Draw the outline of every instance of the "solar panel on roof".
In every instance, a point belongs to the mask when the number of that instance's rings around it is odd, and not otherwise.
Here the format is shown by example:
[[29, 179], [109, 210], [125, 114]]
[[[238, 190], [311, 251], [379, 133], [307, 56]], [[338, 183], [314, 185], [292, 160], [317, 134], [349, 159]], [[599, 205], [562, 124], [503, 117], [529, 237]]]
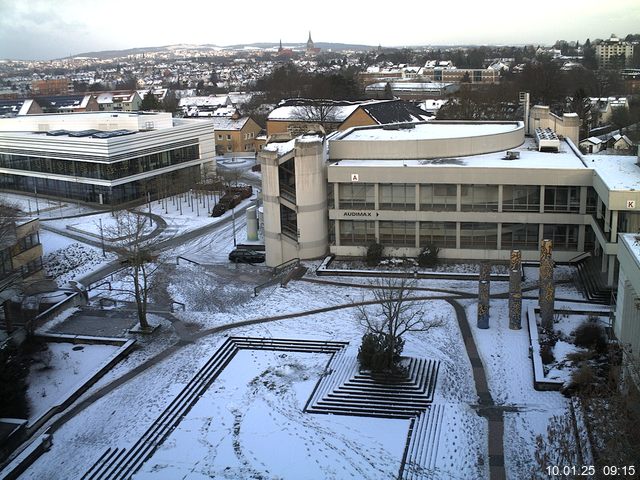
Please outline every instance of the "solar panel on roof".
[[121, 136], [128, 135], [135, 133], [134, 131], [126, 130], [122, 129], [124, 130], [118, 130], [102, 132], [98, 132], [92, 135], [92, 138], [99, 138], [101, 139], [117, 137]]
[[62, 129], [60, 130], [53, 130], [46, 132], [46, 135], [49, 136], [56, 136], [67, 135], [69, 132], [66, 130]]
[[70, 137], [87, 137], [95, 134], [101, 131], [93, 129], [92, 129], [88, 130], [78, 131], [73, 132], [69, 132], [68, 135]]

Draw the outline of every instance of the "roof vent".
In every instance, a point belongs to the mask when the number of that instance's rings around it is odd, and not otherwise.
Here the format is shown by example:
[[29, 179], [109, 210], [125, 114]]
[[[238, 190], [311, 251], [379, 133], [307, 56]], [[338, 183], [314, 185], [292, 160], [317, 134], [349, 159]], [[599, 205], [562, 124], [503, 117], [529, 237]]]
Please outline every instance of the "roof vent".
[[520, 152], [514, 151], [507, 151], [506, 154], [507, 155], [503, 158], [506, 160], [515, 160], [520, 158]]
[[560, 139], [552, 129], [548, 128], [536, 128], [535, 133], [536, 141], [539, 151], [553, 151], [558, 152], [560, 149]]

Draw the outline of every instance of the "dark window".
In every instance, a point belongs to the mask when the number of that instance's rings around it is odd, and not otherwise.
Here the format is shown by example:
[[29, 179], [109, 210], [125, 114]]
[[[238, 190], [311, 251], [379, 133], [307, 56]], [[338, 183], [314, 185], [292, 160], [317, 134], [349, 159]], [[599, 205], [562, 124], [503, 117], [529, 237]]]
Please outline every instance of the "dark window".
[[444, 248], [456, 248], [456, 222], [420, 222], [420, 241], [419, 245], [422, 247], [428, 245]]
[[580, 188], [575, 186], [546, 186], [544, 196], [544, 212], [579, 212], [579, 206], [580, 202], [579, 195]]
[[477, 223], [465, 222], [461, 224], [461, 248], [497, 249], [497, 224], [493, 223]]
[[411, 184], [381, 184], [379, 187], [379, 208], [386, 210], [415, 210], [415, 185]]
[[349, 221], [340, 221], [340, 244], [347, 246], [366, 246], [375, 242], [375, 222], [371, 221]]
[[552, 240], [553, 244], [553, 249], [558, 250], [567, 250], [572, 251], [577, 250], [578, 238], [578, 225], [572, 225], [546, 224], [543, 229], [543, 238], [546, 239]]
[[389, 247], [415, 247], [415, 222], [402, 222], [380, 221], [379, 225], [380, 243]]
[[462, 185], [461, 206], [462, 211], [498, 211], [498, 185]]
[[339, 184], [339, 209], [375, 209], [375, 188], [373, 184], [359, 183], [355, 183], [343, 184]]
[[503, 185], [503, 211], [523, 211], [538, 212], [540, 208], [540, 186], [514, 185]]
[[502, 223], [501, 246], [503, 250], [519, 249], [522, 250], [537, 250], [539, 245], [538, 239], [539, 231], [539, 224], [514, 224]]
[[455, 211], [457, 207], [457, 186], [454, 184], [420, 184], [420, 210], [427, 211]]

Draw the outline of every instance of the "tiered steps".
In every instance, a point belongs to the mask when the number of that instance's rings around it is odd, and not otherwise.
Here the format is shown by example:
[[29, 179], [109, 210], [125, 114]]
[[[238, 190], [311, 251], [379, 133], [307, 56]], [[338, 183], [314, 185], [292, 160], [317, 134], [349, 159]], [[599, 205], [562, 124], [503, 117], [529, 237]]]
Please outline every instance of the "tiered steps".
[[412, 420], [409, 432], [407, 444], [400, 473], [398, 477], [401, 480], [419, 480], [436, 479], [435, 472], [437, 460], [439, 441], [445, 409], [445, 405], [432, 405]]
[[575, 263], [580, 284], [585, 297], [590, 301], [598, 304], [609, 305], [611, 302], [611, 295], [612, 291], [610, 287], [605, 286], [603, 281], [602, 276], [594, 262], [593, 257], [589, 256]]
[[333, 354], [343, 349], [347, 344], [343, 342], [245, 337], [229, 337], [200, 370], [195, 375], [144, 434], [129, 448], [109, 448], [81, 478], [83, 480], [126, 480], [132, 476], [163, 442], [187, 414], [240, 349], [249, 349], [298, 352], [325, 353]]
[[359, 371], [357, 359], [353, 356], [347, 356], [343, 351], [334, 356], [328, 368], [328, 373], [319, 382], [305, 410], [310, 413], [347, 415], [386, 418], [411, 418], [424, 411], [432, 401], [439, 368], [439, 362], [430, 360], [410, 358], [406, 360], [407, 373], [403, 375], [379, 375]]

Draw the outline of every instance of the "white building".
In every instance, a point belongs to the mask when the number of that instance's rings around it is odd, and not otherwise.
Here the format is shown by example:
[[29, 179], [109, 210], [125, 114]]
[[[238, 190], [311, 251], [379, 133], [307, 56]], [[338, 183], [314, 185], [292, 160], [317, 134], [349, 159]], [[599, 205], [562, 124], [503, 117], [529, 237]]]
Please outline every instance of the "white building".
[[[525, 259], [538, 259], [540, 241], [546, 237], [554, 242], [554, 259], [565, 262], [588, 250], [601, 257], [602, 272], [608, 272], [609, 285], [614, 282], [618, 232], [637, 231], [640, 227], [640, 169], [634, 157], [583, 157], [570, 139], [577, 136], [578, 121], [570, 114], [564, 118], [542, 117], [541, 110], [534, 107], [529, 125], [534, 136], [526, 136], [523, 122], [434, 122], [389, 126], [359, 127], [336, 133], [324, 139], [314, 136], [301, 137], [284, 144], [268, 144], [259, 156], [263, 171], [264, 219], [267, 265], [276, 265], [292, 258], [316, 258], [328, 253], [344, 256], [362, 256], [372, 242], [382, 243], [389, 255], [416, 256], [425, 245], [437, 245], [443, 258], [466, 259], [508, 260], [510, 249], [520, 249]], [[544, 125], [555, 122], [568, 134], [561, 139]]]
[[31, 192], [98, 203], [115, 204], [170, 192], [180, 188], [188, 189], [201, 178], [202, 171], [215, 168], [214, 130], [212, 124], [195, 120], [173, 119], [169, 113], [95, 113], [33, 115], [11, 118], [0, 118], [0, 188]]
[[620, 236], [618, 256], [620, 268], [618, 283], [616, 312], [614, 323], [614, 329], [616, 336], [624, 347], [624, 357], [629, 368], [626, 373], [629, 374], [640, 392], [640, 332], [640, 234], [625, 234]]
[[615, 67], [622, 68], [633, 58], [634, 45], [628, 42], [622, 41], [619, 38], [612, 34], [610, 39], [601, 42], [595, 46], [597, 62], [600, 68], [605, 68]]

